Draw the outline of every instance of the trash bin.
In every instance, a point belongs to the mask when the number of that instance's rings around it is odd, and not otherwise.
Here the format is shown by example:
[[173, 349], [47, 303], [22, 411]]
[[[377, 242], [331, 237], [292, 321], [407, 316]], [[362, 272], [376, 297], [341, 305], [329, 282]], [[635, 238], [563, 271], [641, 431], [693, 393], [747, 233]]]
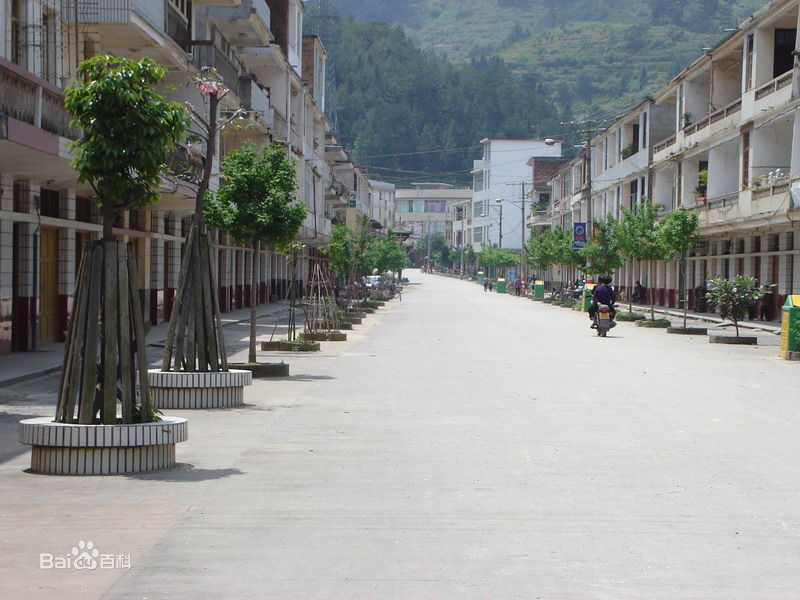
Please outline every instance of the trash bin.
[[593, 291], [595, 287], [594, 283], [587, 282], [585, 285], [583, 294], [582, 299], [582, 308], [584, 312], [588, 312], [591, 305], [593, 301]]
[[496, 289], [497, 293], [505, 293], [506, 291], [506, 280], [503, 278], [498, 278], [496, 282]]
[[545, 296], [545, 290], [544, 281], [538, 280], [534, 282], [534, 292], [533, 297], [538, 300], [543, 300]]
[[483, 285], [485, 275], [483, 271], [478, 271], [476, 275], [476, 280], [479, 285]]
[[789, 295], [782, 309], [781, 355], [782, 358], [787, 359], [798, 358], [796, 353], [800, 353], [800, 295]]

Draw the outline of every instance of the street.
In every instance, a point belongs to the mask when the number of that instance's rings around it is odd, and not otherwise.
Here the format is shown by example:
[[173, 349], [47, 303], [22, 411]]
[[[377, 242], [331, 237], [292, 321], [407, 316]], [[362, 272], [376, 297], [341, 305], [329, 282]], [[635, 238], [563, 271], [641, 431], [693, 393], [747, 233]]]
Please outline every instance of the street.
[[[0, 392], [0, 598], [217, 599], [461, 598], [622, 599], [796, 599], [800, 585], [800, 496], [798, 364], [777, 358], [777, 337], [762, 333], [759, 347], [710, 345], [703, 337], [675, 336], [622, 323], [604, 339], [595, 337], [584, 314], [511, 296], [486, 293], [478, 284], [411, 271], [405, 293], [350, 332], [348, 343], [326, 343], [318, 355], [272, 355], [291, 364], [292, 378], [253, 381], [243, 409], [173, 412], [189, 419], [189, 441], [178, 446], [178, 470], [124, 477], [53, 477], [28, 474], [29, 450], [16, 442], [16, 422], [23, 417], [52, 415], [57, 375], [20, 384]], [[130, 555], [130, 569], [40, 569], [40, 553], [66, 554], [81, 540], [91, 540], [102, 553]], [[225, 335], [247, 337], [246, 323]]]

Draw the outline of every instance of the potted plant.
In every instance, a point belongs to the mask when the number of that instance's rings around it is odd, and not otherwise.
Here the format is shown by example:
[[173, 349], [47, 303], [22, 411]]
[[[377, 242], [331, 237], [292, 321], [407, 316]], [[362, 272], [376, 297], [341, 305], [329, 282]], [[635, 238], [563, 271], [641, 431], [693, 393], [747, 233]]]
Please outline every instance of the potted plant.
[[708, 170], [702, 170], [698, 172], [698, 183], [695, 189], [695, 200], [697, 204], [702, 205], [706, 203], [707, 197], [708, 174]]
[[736, 336], [710, 336], [710, 343], [753, 345], [758, 343], [757, 336], [739, 336], [739, 322], [747, 315], [750, 308], [755, 305], [762, 296], [769, 292], [774, 285], [759, 286], [755, 278], [743, 275], [737, 275], [731, 280], [721, 277], [710, 279], [708, 283], [707, 299], [714, 304], [721, 317], [732, 321], [735, 328]]
[[186, 419], [162, 416], [152, 405], [148, 383], [145, 332], [137, 282], [135, 255], [125, 242], [114, 240], [114, 223], [125, 210], [147, 205], [158, 199], [157, 187], [163, 178], [165, 156], [184, 137], [185, 111], [181, 105], [167, 101], [152, 88], [166, 76], [166, 69], [146, 57], [139, 61], [109, 56], [97, 56], [81, 63], [77, 71], [78, 79], [65, 92], [65, 107], [74, 117], [73, 125], [82, 131], [81, 137], [71, 144], [78, 181], [91, 185], [103, 217], [103, 238], [86, 246], [76, 279], [75, 303], [70, 320], [55, 418], [28, 419], [21, 423], [21, 441], [32, 445], [32, 471], [51, 474], [110, 474], [136, 472], [169, 468], [175, 465], [175, 443], [186, 440]]

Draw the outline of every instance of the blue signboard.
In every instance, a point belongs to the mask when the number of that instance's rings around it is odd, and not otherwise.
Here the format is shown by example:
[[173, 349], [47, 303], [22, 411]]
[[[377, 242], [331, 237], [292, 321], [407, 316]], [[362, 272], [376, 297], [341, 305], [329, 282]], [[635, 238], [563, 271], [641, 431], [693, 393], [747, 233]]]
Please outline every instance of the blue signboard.
[[576, 222], [573, 226], [573, 249], [579, 249], [584, 247], [587, 241], [587, 234], [586, 223], [580, 222]]

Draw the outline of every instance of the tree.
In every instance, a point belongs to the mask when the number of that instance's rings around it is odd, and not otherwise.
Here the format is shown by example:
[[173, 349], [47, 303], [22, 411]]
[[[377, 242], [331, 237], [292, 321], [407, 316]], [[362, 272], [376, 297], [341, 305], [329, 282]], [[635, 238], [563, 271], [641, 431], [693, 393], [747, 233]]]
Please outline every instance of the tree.
[[697, 214], [682, 207], [670, 212], [660, 223], [661, 236], [668, 252], [678, 259], [680, 272], [679, 279], [679, 296], [684, 308], [684, 329], [687, 325], [688, 302], [686, 296], [686, 266], [688, 253], [699, 239], [699, 219]]
[[619, 246], [625, 255], [630, 259], [637, 259], [647, 262], [650, 293], [651, 320], [655, 320], [654, 305], [654, 296], [652, 292], [653, 277], [652, 273], [654, 261], [669, 259], [669, 249], [666, 247], [660, 231], [658, 220], [658, 213], [660, 206], [645, 197], [637, 207], [636, 213], [623, 207], [623, 217], [617, 229], [617, 237]]
[[623, 262], [617, 238], [618, 223], [614, 218], [610, 218], [604, 222], [595, 224], [595, 234], [581, 252], [587, 268], [594, 274], [611, 274], [622, 266]]
[[734, 324], [737, 338], [739, 336], [739, 321], [743, 319], [747, 313], [749, 308], [755, 305], [761, 297], [769, 292], [773, 285], [758, 286], [756, 278], [742, 275], [736, 275], [732, 281], [721, 277], [710, 279], [708, 285], [707, 299], [714, 303], [718, 311], [723, 319], [730, 319]]
[[220, 133], [244, 116], [244, 110], [239, 108], [220, 118], [220, 106], [229, 91], [222, 83], [213, 68], [204, 67], [193, 82], [203, 101], [203, 114], [189, 102], [185, 104], [188, 111], [190, 140], [204, 144], [205, 150], [202, 174], [197, 185], [195, 201], [195, 213], [192, 217], [186, 242], [177, 289], [166, 337], [162, 362], [162, 371], [181, 370], [189, 372], [228, 371], [227, 357], [220, 315], [214, 247], [206, 227], [204, 211], [217, 150], [217, 139]]
[[340, 284], [346, 284], [353, 268], [355, 258], [351, 242], [351, 234], [349, 229], [343, 223], [333, 226], [329, 244], [325, 252], [330, 259], [331, 267], [335, 272]]
[[380, 275], [386, 272], [390, 272], [400, 273], [405, 268], [408, 258], [406, 251], [391, 232], [387, 236], [374, 239], [368, 251], [368, 262], [372, 270], [376, 270]]
[[481, 251], [477, 256], [479, 264], [489, 268], [502, 269], [507, 269], [518, 264], [518, 257], [513, 253], [488, 246], [484, 246]]
[[253, 250], [250, 308], [250, 335], [249, 362], [256, 363], [256, 327], [257, 281], [259, 270], [259, 247], [261, 242], [281, 246], [290, 243], [299, 230], [307, 214], [306, 205], [296, 202], [297, 185], [294, 163], [287, 158], [285, 150], [277, 143], [258, 151], [251, 143], [229, 153], [222, 160], [222, 174], [224, 184], [215, 195], [207, 197], [207, 213], [209, 223], [229, 233], [236, 243], [249, 243]]
[[[184, 137], [185, 111], [180, 105], [166, 100], [152, 88], [166, 76], [166, 69], [146, 57], [139, 61], [109, 56], [98, 56], [83, 62], [78, 68], [76, 81], [65, 92], [65, 107], [74, 117], [73, 126], [82, 130], [82, 137], [71, 144], [78, 181], [91, 185], [103, 216], [103, 239], [88, 245], [78, 272], [73, 313], [70, 320], [56, 420], [64, 423], [117, 424], [117, 402], [121, 404], [121, 422], [125, 424], [155, 420], [149, 397], [145, 338], [134, 256], [125, 243], [114, 241], [113, 224], [124, 210], [145, 205], [158, 199], [157, 187], [163, 175], [165, 155]], [[136, 395], [137, 379], [139, 384], [138, 403]]]

